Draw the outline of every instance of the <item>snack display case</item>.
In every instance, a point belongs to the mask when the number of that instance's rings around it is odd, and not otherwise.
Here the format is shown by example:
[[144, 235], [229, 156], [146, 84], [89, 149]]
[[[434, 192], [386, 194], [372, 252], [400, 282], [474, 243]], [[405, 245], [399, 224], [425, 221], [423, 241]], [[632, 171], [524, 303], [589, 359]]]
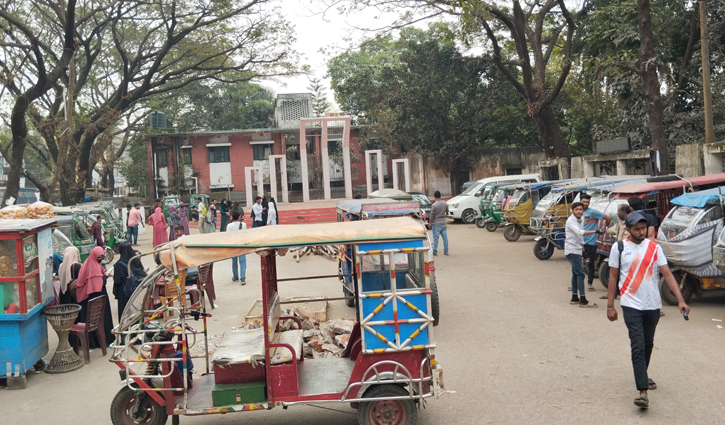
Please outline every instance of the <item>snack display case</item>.
[[48, 351], [48, 340], [47, 321], [41, 310], [55, 297], [53, 286], [53, 245], [52, 232], [55, 219], [0, 219], [0, 378], [7, 377], [10, 386], [11, 379], [24, 382], [26, 370], [37, 364], [38, 368], [44, 365], [41, 359]]

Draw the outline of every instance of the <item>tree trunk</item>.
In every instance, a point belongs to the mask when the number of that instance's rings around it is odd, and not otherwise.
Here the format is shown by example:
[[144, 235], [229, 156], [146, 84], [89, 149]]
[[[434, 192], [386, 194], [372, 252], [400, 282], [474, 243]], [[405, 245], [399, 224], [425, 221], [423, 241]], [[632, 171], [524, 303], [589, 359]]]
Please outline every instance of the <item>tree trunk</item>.
[[448, 169], [451, 188], [451, 196], [457, 196], [460, 185], [459, 180], [459, 168], [456, 160], [450, 163]]
[[638, 27], [640, 38], [640, 49], [643, 63], [642, 76], [648, 118], [652, 141], [652, 149], [660, 154], [661, 171], [657, 171], [655, 163], [654, 175], [669, 174], [670, 168], [667, 141], [667, 135], [664, 125], [664, 105], [662, 101], [660, 92], [661, 86], [658, 78], [651, 20], [650, 5], [649, 0], [638, 0]]
[[568, 157], [569, 151], [564, 135], [555, 116], [549, 105], [538, 112], [532, 112], [532, 108], [529, 107], [530, 114], [535, 122], [541, 141], [546, 153], [547, 158], [561, 158]]

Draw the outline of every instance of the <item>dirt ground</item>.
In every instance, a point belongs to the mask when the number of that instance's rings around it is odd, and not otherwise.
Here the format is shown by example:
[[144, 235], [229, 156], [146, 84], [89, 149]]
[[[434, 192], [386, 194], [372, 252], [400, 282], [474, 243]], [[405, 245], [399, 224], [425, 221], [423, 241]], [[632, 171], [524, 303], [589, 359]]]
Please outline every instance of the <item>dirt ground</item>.
[[[599, 309], [582, 309], [568, 304], [569, 264], [560, 250], [549, 261], [539, 261], [532, 255], [532, 236], [524, 236], [516, 244], [505, 241], [501, 232], [491, 233], [471, 225], [448, 225], [452, 255], [436, 257], [436, 272], [441, 300], [441, 321], [435, 332], [438, 360], [443, 364], [447, 394], [437, 400], [430, 400], [418, 417], [418, 424], [580, 424], [608, 422], [620, 424], [722, 424], [725, 413], [725, 369], [722, 361], [725, 333], [713, 319], [725, 319], [725, 297], [717, 295], [691, 300], [690, 322], [685, 322], [674, 307], [666, 306], [658, 327], [650, 373], [660, 388], [650, 393], [651, 409], [641, 411], [631, 403], [636, 395], [625, 326], [622, 320], [611, 324], [606, 318], [605, 301], [597, 299], [606, 292], [598, 281], [589, 298], [601, 304]], [[3, 424], [110, 424], [109, 406], [119, 388], [118, 368], [94, 349], [91, 363], [72, 373], [55, 375], [41, 373], [29, 376], [27, 390], [0, 391], [0, 417]], [[326, 404], [268, 411], [181, 418], [182, 425], [248, 423], [270, 425], [320, 423], [352, 425], [357, 423], [356, 411], [345, 405]], [[241, 323], [248, 307], [261, 295], [259, 257], [249, 255], [246, 287], [232, 282], [229, 260], [214, 267], [219, 308], [213, 311], [209, 327], [211, 334], [219, 334]], [[336, 272], [336, 263], [321, 257], [304, 257], [298, 265], [289, 255], [278, 261], [279, 277], [300, 276]], [[341, 290], [335, 279], [320, 282], [306, 281], [280, 284], [281, 296], [312, 295], [340, 296]], [[331, 302], [330, 317], [354, 317], [353, 310], [340, 301]], [[142, 251], [150, 250], [150, 233], [142, 236]], [[49, 360], [58, 341], [51, 328]], [[204, 370], [203, 365], [196, 363], [197, 372]]]

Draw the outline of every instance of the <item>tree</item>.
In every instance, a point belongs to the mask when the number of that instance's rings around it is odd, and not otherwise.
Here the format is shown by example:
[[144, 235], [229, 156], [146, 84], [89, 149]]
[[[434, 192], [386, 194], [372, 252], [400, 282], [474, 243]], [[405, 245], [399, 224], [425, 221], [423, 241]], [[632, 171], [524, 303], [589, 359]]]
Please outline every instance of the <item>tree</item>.
[[[85, 20], [76, 25], [75, 36], [80, 52], [75, 58], [78, 73], [68, 75], [67, 86], [73, 88], [73, 118], [76, 125], [70, 134], [67, 152], [63, 155], [60, 123], [64, 121], [64, 110], [48, 106], [40, 113], [30, 115], [36, 128], [40, 131], [56, 164], [64, 163], [60, 179], [61, 197], [64, 204], [71, 204], [82, 198], [86, 185], [90, 182], [94, 153], [105, 151], [96, 147], [99, 140], [109, 140], [102, 135], [115, 126], [119, 118], [136, 107], [146, 105], [156, 97], [179, 90], [196, 81], [240, 82], [268, 76], [288, 75], [295, 72], [296, 53], [289, 48], [293, 38], [289, 25], [281, 18], [278, 10], [268, 6], [272, 0], [206, 0], [199, 2], [180, 2], [169, 0], [88, 0], [81, 6], [101, 8], [104, 16]], [[55, 9], [44, 9], [45, 0], [33, 0], [29, 16], [36, 26], [53, 29], [59, 12]], [[53, 106], [50, 98], [46, 103]]]
[[[3, 156], [11, 159], [7, 185], [2, 204], [10, 197], [18, 198], [19, 184], [27, 144], [28, 130], [26, 116], [33, 102], [45, 95], [51, 88], [56, 87], [56, 101], [53, 106], [59, 105], [62, 101], [62, 92], [57, 87], [58, 81], [65, 72], [73, 56], [75, 48], [74, 33], [76, 26], [76, 0], [69, 0], [66, 8], [55, 4], [62, 43], [48, 43], [40, 38], [44, 29], [32, 25], [28, 20], [29, 8], [25, 2], [5, 1], [0, 7], [0, 24], [3, 30], [0, 40], [0, 45], [6, 54], [0, 62], [0, 67], [3, 71], [0, 80], [5, 88], [14, 96], [15, 100], [10, 119], [10, 125], [12, 133], [12, 149], [2, 151]], [[97, 12], [91, 8], [91, 12], [81, 19], [87, 19]]]
[[150, 192], [150, 183], [148, 177], [148, 168], [149, 170], [147, 147], [145, 140], [142, 138], [134, 138], [130, 144], [128, 150], [128, 158], [121, 161], [120, 168], [121, 173], [125, 176], [128, 186], [137, 190], [140, 196], [147, 196]]
[[269, 127], [274, 114], [275, 100], [275, 94], [269, 89], [247, 81], [230, 83], [212, 82], [194, 82], [181, 89], [166, 96], [160, 101], [153, 104], [154, 108], [165, 111], [172, 122], [174, 127], [183, 131], [226, 130], [260, 128], [265, 128]]
[[331, 105], [327, 98], [327, 94], [321, 81], [319, 78], [310, 78], [310, 84], [307, 88], [312, 94], [312, 104], [313, 112], [315, 117], [322, 117], [330, 109]]
[[[510, 104], [506, 99], [514, 95], [512, 87], [492, 64], [480, 61], [453, 60], [461, 54], [455, 46], [454, 35], [446, 24], [436, 24], [427, 31], [410, 28], [403, 29], [398, 39], [388, 36], [365, 42], [359, 50], [344, 53], [329, 61], [328, 70], [338, 104], [353, 114], [357, 123], [364, 124], [365, 143], [384, 147], [389, 151], [414, 151], [425, 157], [434, 158], [449, 174], [452, 192], [458, 187], [459, 170], [474, 164], [489, 137], [500, 129], [491, 124], [500, 118], [504, 120]], [[512, 146], [519, 142], [516, 130], [505, 136]]]

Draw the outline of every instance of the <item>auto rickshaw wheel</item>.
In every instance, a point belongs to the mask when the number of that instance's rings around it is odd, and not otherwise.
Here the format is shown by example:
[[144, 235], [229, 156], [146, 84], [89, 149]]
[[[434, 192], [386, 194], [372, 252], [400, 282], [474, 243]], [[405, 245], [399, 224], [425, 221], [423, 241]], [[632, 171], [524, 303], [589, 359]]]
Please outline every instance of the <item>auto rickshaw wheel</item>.
[[[673, 274], [678, 283], [680, 283], [680, 291], [685, 302], [689, 302], [694, 292], [694, 287], [688, 276], [685, 278], [684, 285], [682, 282], [682, 276], [680, 272], [674, 271]], [[659, 287], [662, 300], [667, 304], [673, 306], [677, 306], [678, 304], [676, 295], [669, 289], [669, 287], [665, 281], [663, 276], [661, 276], [659, 282]]]
[[[417, 411], [414, 400], [410, 399], [398, 399], [394, 400], [383, 400], [359, 403], [358, 416], [359, 425], [411, 425], [416, 423], [417, 417]], [[402, 397], [409, 396], [408, 391], [403, 387], [396, 385], [374, 385], [365, 392], [362, 398], [373, 398]]]
[[553, 255], [554, 249], [554, 244], [550, 242], [546, 239], [542, 239], [535, 242], [533, 249], [534, 254], [537, 259], [542, 260], [548, 260]]
[[498, 228], [498, 224], [492, 221], [486, 222], [485, 229], [490, 232], [495, 232]]
[[434, 320], [433, 322], [433, 326], [438, 326], [440, 318], [439, 311], [439, 295], [436, 280], [434, 275], [430, 275], [430, 288], [432, 292], [431, 295], [431, 314]]
[[461, 215], [461, 219], [464, 224], [472, 224], [475, 222], [477, 214], [476, 213], [473, 209], [465, 209]]
[[104, 252], [104, 258], [105, 264], [110, 264], [112, 261], [115, 255], [114, 250], [108, 247], [105, 247]]
[[608, 289], [610, 269], [608, 260], [606, 260], [601, 263], [599, 271], [599, 279], [602, 284], [604, 288]]
[[345, 303], [348, 307], [354, 307], [356, 303], [355, 299], [350, 297], [354, 297], [354, 293], [351, 293], [343, 284], [343, 291], [345, 298], [346, 296]]
[[480, 217], [476, 218], [476, 226], [479, 228], [485, 228], [486, 223], [484, 218], [483, 217]]
[[136, 399], [141, 393], [132, 389], [127, 386], [125, 386], [118, 391], [111, 404], [110, 414], [113, 425], [136, 425], [140, 424], [149, 425], [162, 425], [166, 423], [168, 416], [165, 409], [149, 396], [146, 396], [143, 401], [142, 409], [140, 416], [137, 420], [132, 419], [131, 415], [131, 411], [134, 406]]
[[504, 236], [507, 241], [512, 242], [516, 242], [520, 237], [522, 232], [521, 228], [518, 224], [515, 224], [504, 227]]

